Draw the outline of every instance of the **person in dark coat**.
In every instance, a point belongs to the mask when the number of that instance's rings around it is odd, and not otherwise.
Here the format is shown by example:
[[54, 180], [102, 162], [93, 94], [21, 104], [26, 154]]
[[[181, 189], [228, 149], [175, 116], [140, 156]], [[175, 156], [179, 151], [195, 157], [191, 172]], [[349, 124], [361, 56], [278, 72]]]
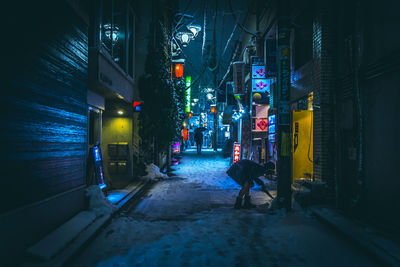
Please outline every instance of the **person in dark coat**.
[[226, 140], [223, 147], [223, 157], [226, 158], [230, 157], [233, 150], [233, 143], [234, 143], [232, 138], [230, 138]]
[[[238, 209], [243, 207], [247, 209], [256, 207], [251, 203], [250, 194], [250, 188], [254, 186], [254, 182], [262, 186], [262, 191], [266, 192], [269, 195], [265, 184], [259, 177], [264, 175], [266, 172], [266, 168], [250, 160], [242, 159], [235, 163], [228, 169], [227, 174], [240, 185], [242, 186], [241, 190], [240, 190], [235, 203], [234, 208]], [[244, 202], [242, 207], [243, 197], [244, 198]]]
[[196, 143], [197, 149], [197, 153], [200, 154], [201, 152], [202, 145], [203, 139], [203, 135], [201, 131], [196, 131], [194, 137]]

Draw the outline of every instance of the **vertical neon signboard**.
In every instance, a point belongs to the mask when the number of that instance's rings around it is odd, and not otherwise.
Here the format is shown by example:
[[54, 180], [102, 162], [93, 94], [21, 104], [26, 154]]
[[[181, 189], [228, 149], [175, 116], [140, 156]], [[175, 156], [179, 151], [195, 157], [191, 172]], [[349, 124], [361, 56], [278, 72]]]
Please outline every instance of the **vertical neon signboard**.
[[234, 163], [240, 160], [240, 143], [236, 142], [234, 144], [233, 159], [233, 163]]
[[276, 115], [270, 115], [268, 118], [268, 128], [269, 134], [268, 138], [270, 143], [273, 142], [275, 142], [275, 123]]
[[180, 153], [180, 143], [179, 142], [175, 142], [173, 145], [173, 153]]
[[185, 112], [190, 113], [191, 111], [191, 80], [191, 76], [187, 76], [186, 79], [186, 84], [185, 97], [186, 101], [185, 106]]
[[92, 151], [93, 155], [95, 170], [96, 181], [100, 188], [102, 189], [106, 187], [106, 183], [105, 182], [103, 165], [102, 161], [101, 152], [99, 146], [94, 146]]

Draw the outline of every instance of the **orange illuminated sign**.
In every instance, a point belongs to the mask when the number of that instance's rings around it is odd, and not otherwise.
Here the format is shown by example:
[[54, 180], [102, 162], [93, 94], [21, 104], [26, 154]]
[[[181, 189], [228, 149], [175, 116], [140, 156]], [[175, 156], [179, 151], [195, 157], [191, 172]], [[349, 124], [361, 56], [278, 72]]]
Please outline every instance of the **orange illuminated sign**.
[[179, 78], [183, 76], [183, 69], [184, 69], [182, 64], [176, 64], [175, 67], [175, 77]]

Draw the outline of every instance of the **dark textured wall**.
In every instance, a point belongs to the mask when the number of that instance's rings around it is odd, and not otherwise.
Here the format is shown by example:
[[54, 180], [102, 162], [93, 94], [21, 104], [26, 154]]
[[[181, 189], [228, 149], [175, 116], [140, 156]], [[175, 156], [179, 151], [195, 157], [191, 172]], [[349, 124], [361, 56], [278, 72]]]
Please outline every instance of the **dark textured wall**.
[[3, 190], [0, 201], [2, 204], [1, 213], [57, 194], [84, 184], [87, 129], [86, 98], [87, 82], [87, 62], [88, 52], [87, 27], [64, 1], [45, 1], [28, 3], [27, 1], [14, 6], [9, 6], [6, 24], [7, 38], [3, 43], [4, 62], [7, 67], [5, 79], [2, 81], [0, 137], [1, 147], [1, 172], [0, 185]]
[[[342, 8], [338, 8], [339, 12], [337, 19], [338, 28], [336, 70], [338, 74], [338, 86], [336, 91], [338, 112], [337, 116], [338, 146], [340, 148], [338, 176], [338, 202], [340, 207], [351, 214], [361, 215], [368, 220], [399, 234], [400, 215], [396, 211], [400, 209], [399, 202], [397, 198], [400, 183], [398, 171], [399, 161], [398, 153], [400, 148], [398, 138], [400, 115], [398, 107], [398, 100], [400, 96], [399, 82], [400, 58], [400, 36], [392, 35], [400, 21], [397, 11], [400, 6], [399, 1], [385, 0], [380, 2], [368, 1], [353, 1], [352, 6], [346, 1], [342, 1]], [[358, 73], [360, 96], [362, 111], [361, 119], [363, 123], [362, 142], [361, 175], [356, 174], [359, 166], [360, 119], [358, 111], [357, 98], [356, 73]]]
[[332, 100], [332, 94], [335, 84], [335, 77], [333, 71], [333, 55], [332, 50], [334, 34], [331, 21], [330, 6], [326, 3], [321, 3], [314, 19], [313, 24], [313, 59], [312, 74], [314, 94], [314, 127], [313, 131], [314, 143], [313, 151], [314, 155], [314, 179], [327, 182], [328, 188], [326, 199], [330, 201], [334, 201], [335, 187], [333, 158], [334, 160], [334, 136], [333, 134], [334, 128]]
[[400, 161], [399, 153], [400, 149], [400, 142], [398, 141], [400, 128], [399, 124], [400, 120], [400, 111], [398, 107], [398, 99], [400, 99], [400, 90], [399, 86], [400, 78], [397, 72], [390, 72], [379, 78], [368, 80], [364, 87], [365, 97], [365, 169], [365, 195], [367, 216], [374, 221], [384, 225], [384, 227], [393, 228], [400, 237], [400, 229], [397, 228], [400, 224], [400, 216], [398, 212], [400, 209], [400, 203], [398, 200], [398, 190], [400, 187], [399, 172], [398, 168]]
[[400, 240], [400, 213], [400, 203], [398, 199], [398, 190], [400, 186], [399, 172], [398, 167], [400, 163], [399, 150], [400, 152], [399, 133], [400, 112], [398, 102], [400, 98], [400, 36], [392, 33], [397, 31], [400, 20], [398, 13], [400, 1], [386, 0], [382, 3], [373, 1], [361, 4], [364, 11], [361, 21], [362, 36], [361, 87], [364, 104], [364, 144], [365, 154], [364, 163], [365, 185], [365, 204], [368, 218], [395, 231]]

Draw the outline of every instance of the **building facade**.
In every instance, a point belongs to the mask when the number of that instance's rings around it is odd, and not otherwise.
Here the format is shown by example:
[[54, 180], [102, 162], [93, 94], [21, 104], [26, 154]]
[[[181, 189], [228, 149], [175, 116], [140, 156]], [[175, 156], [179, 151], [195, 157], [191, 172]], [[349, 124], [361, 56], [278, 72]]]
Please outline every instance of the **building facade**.
[[[396, 226], [400, 221], [400, 216], [393, 211], [399, 209], [395, 191], [400, 186], [396, 169], [398, 162], [397, 152], [399, 148], [395, 138], [395, 133], [398, 126], [399, 111], [395, 107], [399, 93], [398, 87], [399, 53], [400, 45], [398, 36], [391, 34], [400, 20], [393, 12], [399, 4], [394, 1], [375, 2], [371, 1], [311, 1], [304, 1], [273, 1], [250, 1], [247, 19], [243, 25], [248, 31], [243, 31], [240, 41], [242, 54], [236, 59], [250, 66], [252, 55], [262, 59], [267, 75], [278, 78], [269, 93], [269, 116], [276, 115], [278, 120], [287, 111], [289, 116], [290, 138], [288, 142], [280, 135], [256, 138], [252, 132], [250, 149], [265, 154], [252, 159], [262, 162], [271, 161], [277, 163], [279, 169], [280, 154], [289, 146], [290, 170], [289, 182], [277, 180], [284, 188], [305, 182], [313, 191], [312, 202], [333, 205], [352, 217], [360, 218], [390, 232], [398, 232]], [[288, 66], [290, 75], [290, 90], [288, 106], [279, 110], [280, 100], [278, 96], [282, 96], [284, 66]], [[288, 29], [286, 44], [282, 42], [282, 33]], [[289, 18], [286, 27], [282, 26], [282, 17]], [[250, 68], [245, 68], [245, 77], [251, 74]], [[255, 91], [249, 89], [245, 94], [253, 96]], [[247, 130], [238, 124], [239, 132]], [[250, 105], [246, 99], [241, 105]]]
[[7, 4], [6, 33], [11, 41], [3, 43], [7, 56], [3, 59], [6, 67], [4, 88], [1, 97], [1, 147], [1, 166], [3, 173], [0, 180], [5, 192], [1, 195], [1, 208], [0, 215], [2, 263], [7, 265], [18, 264], [27, 248], [87, 207], [86, 186], [101, 183], [91, 167], [94, 163], [91, 152], [96, 145], [102, 153], [104, 184], [110, 189], [123, 187], [134, 179], [133, 156], [139, 150], [134, 144], [135, 135], [132, 103], [134, 95], [136, 61], [135, 8], [134, 1], [105, 1], [67, 0], [15, 3]]

